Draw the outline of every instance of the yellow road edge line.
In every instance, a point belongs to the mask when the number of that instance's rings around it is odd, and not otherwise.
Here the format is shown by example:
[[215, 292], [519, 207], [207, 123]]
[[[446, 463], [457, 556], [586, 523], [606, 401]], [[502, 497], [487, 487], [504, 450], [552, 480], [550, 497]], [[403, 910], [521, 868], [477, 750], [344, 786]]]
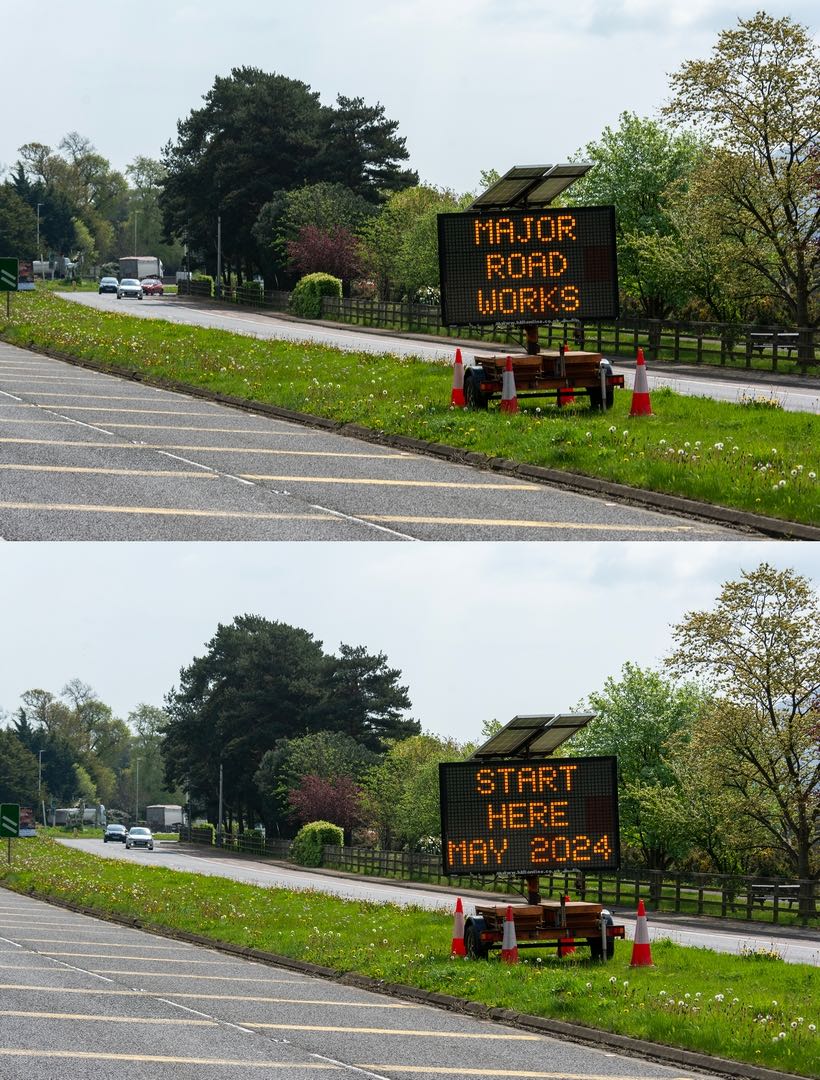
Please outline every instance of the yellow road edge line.
[[289, 1061], [284, 1062], [260, 1061], [249, 1059], [236, 1059], [181, 1057], [165, 1055], [153, 1055], [63, 1050], [47, 1050], [0, 1048], [0, 1056], [43, 1058], [61, 1058], [77, 1060], [137, 1062], [144, 1063], [274, 1069], [310, 1069], [332, 1071], [341, 1071], [342, 1066], [330, 1063], [313, 1061], [309, 1062]]
[[268, 1023], [242, 1020], [237, 1022], [242, 1026], [254, 1029], [341, 1033], [346, 1034], [365, 1034], [399, 1036], [415, 1036], [429, 1038], [473, 1039], [501, 1041], [541, 1041], [543, 1036], [532, 1034], [505, 1034], [406, 1029], [378, 1028], [323, 1025], [307, 1025], [276, 1023]]
[[19, 464], [12, 464], [0, 463], [0, 471], [23, 471], [45, 473], [154, 477], [170, 477], [190, 479], [220, 479], [219, 474], [207, 468], [200, 470], [187, 470], [139, 469], [51, 465]]
[[292, 521], [296, 520], [315, 521], [339, 521], [338, 516], [330, 513], [292, 513], [203, 510], [180, 508], [112, 506], [87, 504], [47, 504], [0, 502], [0, 510], [10, 510], [97, 513], [191, 517], [217, 518], [274, 521]]
[[[396, 453], [380, 453], [292, 450], [284, 450], [276, 448], [232, 447], [194, 445], [156, 444], [137, 442], [127, 442], [119, 443], [103, 441], [12, 438], [0, 437], [0, 444], [28, 445], [88, 448], [97, 449], [131, 449], [169, 451], [236, 453], [283, 455], [290, 454], [298, 456], [321, 457], [362, 458], [379, 460], [400, 458], [411, 459], [414, 455], [400, 452]], [[281, 434], [276, 431], [269, 434]]]

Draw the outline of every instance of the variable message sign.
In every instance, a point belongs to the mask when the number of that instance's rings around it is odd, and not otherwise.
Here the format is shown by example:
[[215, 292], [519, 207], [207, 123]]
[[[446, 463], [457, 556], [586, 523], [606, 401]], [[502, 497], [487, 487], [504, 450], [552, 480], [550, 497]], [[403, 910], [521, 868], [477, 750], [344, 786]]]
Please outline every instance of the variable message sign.
[[442, 860], [445, 874], [535, 874], [556, 869], [588, 870], [617, 869], [620, 863], [616, 758], [575, 758], [476, 760], [439, 765], [442, 827]]
[[559, 319], [616, 318], [619, 312], [614, 207], [586, 207], [573, 209], [499, 210], [438, 215], [438, 234], [442, 317], [444, 325], [499, 323], [536, 324]]

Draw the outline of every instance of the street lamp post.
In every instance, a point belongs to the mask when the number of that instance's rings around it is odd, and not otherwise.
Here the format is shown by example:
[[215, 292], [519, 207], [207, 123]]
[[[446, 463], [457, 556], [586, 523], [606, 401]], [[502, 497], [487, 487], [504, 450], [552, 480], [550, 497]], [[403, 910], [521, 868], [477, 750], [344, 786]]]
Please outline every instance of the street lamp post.
[[139, 210], [134, 210], [134, 256], [137, 257], [137, 226], [138, 216], [140, 212]]
[[43, 820], [43, 825], [46, 825], [45, 807], [44, 802], [41, 798], [42, 776], [42, 757], [45, 750], [41, 749], [38, 752], [38, 802], [42, 810]]
[[135, 758], [136, 772], [135, 799], [135, 824], [139, 819], [139, 765], [141, 758]]

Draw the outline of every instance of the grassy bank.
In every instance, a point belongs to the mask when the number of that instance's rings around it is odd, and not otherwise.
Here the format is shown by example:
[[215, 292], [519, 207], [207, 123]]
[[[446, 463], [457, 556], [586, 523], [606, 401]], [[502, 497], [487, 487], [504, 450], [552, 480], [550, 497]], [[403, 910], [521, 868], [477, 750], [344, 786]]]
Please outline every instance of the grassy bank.
[[772, 951], [735, 957], [663, 943], [652, 945], [653, 968], [629, 968], [630, 946], [620, 942], [613, 960], [604, 965], [585, 959], [582, 951], [559, 960], [552, 952], [522, 951], [525, 961], [514, 968], [501, 964], [494, 953], [488, 961], [450, 960], [451, 916], [418, 909], [341, 900], [322, 893], [250, 886], [221, 878], [199, 876], [83, 854], [46, 839], [14, 841], [12, 866], [0, 862], [0, 883], [24, 893], [62, 899], [105, 913], [138, 918], [145, 923], [258, 949], [500, 1007], [504, 1007], [809, 1076], [819, 1075], [820, 975], [815, 967], [783, 963]]
[[224, 332], [92, 311], [44, 292], [16, 294], [9, 319], [0, 308], [0, 336], [14, 344], [56, 350], [79, 358], [137, 369], [157, 378], [166, 378], [345, 422], [356, 422], [385, 433], [406, 435], [483, 453], [591, 476], [792, 521], [820, 525], [820, 417], [783, 411], [766, 397], [736, 405], [683, 396], [667, 390], [652, 392], [652, 417], [630, 418], [631, 392], [616, 392], [614, 408], [604, 415], [580, 405], [559, 410], [543, 399], [528, 402], [517, 415], [502, 414], [495, 406], [485, 413], [450, 409], [451, 365], [341, 351], [306, 342], [263, 341]]

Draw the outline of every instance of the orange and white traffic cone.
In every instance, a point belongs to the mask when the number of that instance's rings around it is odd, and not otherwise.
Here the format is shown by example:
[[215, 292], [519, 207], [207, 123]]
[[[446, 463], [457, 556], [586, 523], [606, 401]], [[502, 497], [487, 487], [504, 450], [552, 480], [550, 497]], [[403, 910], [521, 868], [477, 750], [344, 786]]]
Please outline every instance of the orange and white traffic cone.
[[466, 956], [464, 936], [464, 918], [462, 901], [459, 896], [456, 903], [451, 949], [451, 956]]
[[637, 916], [633, 948], [630, 966], [634, 967], [645, 966], [653, 966], [645, 907], [641, 898], [638, 905]]
[[452, 407], [465, 408], [464, 388], [464, 369], [460, 347], [456, 351], [453, 372], [453, 382], [451, 394], [451, 403]]
[[508, 905], [506, 912], [503, 934], [501, 954], [500, 958], [502, 962], [509, 964], [518, 964], [518, 952], [514, 921], [512, 911], [512, 906]]
[[576, 400], [573, 388], [559, 388], [557, 391], [557, 403], [558, 407], [576, 403]]
[[518, 410], [518, 406], [512, 360], [509, 355], [506, 361], [506, 365], [502, 381], [502, 396], [500, 404], [501, 411], [515, 414]]
[[652, 415], [645, 361], [643, 349], [639, 347], [637, 353], [636, 368], [630, 416]]

